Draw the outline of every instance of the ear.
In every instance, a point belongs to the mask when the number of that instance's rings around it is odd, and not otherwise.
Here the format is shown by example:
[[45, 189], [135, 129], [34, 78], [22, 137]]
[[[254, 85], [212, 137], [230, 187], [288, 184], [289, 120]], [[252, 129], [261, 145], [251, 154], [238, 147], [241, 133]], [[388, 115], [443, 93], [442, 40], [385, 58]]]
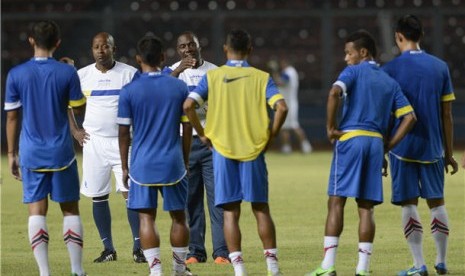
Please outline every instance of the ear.
[[34, 38], [30, 37], [28, 37], [28, 41], [33, 48], [35, 46], [35, 42]]
[[160, 65], [164, 63], [166, 59], [166, 54], [164, 53], [162, 53], [160, 59]]
[[55, 48], [58, 48], [61, 43], [61, 39], [59, 39], [55, 45]]
[[404, 35], [400, 33], [396, 32], [395, 35], [396, 35], [396, 39], [400, 42], [403, 42], [405, 39]]
[[360, 52], [361, 57], [365, 58], [369, 56], [369, 53], [367, 49], [366, 48], [362, 48], [361, 47]]
[[143, 61], [142, 60], [141, 56], [137, 54], [135, 55], [137, 56], [135, 56], [137, 64], [141, 65]]

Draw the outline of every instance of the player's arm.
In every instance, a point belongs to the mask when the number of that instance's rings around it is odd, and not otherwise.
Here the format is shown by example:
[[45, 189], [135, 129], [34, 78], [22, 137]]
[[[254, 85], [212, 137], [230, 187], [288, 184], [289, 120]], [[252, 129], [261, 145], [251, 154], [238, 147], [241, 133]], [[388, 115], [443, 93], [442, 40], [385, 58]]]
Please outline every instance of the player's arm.
[[118, 138], [120, 154], [123, 176], [123, 183], [126, 188], [128, 188], [129, 169], [128, 162], [129, 155], [130, 139], [130, 125], [121, 125], [120, 123], [119, 128]]
[[401, 118], [401, 122], [397, 130], [390, 139], [386, 145], [385, 153], [389, 151], [397, 145], [413, 127], [417, 120], [416, 116], [414, 112], [410, 112]]
[[445, 170], [447, 174], [449, 171], [448, 166], [452, 166], [451, 174], [455, 174], [458, 169], [458, 165], [456, 161], [453, 156], [453, 126], [452, 105], [452, 101], [446, 101], [441, 103], [442, 111], [443, 133], [445, 153]]
[[288, 107], [284, 99], [281, 99], [276, 102], [274, 106], [274, 112], [275, 110], [274, 118], [271, 130], [271, 138], [272, 138], [276, 137], [279, 133], [283, 124], [284, 124], [288, 111]]
[[342, 93], [343, 92], [341, 87], [337, 85], [333, 85], [329, 92], [327, 103], [327, 118], [326, 122], [327, 136], [331, 143], [338, 139], [342, 136], [343, 132], [337, 129], [337, 115]]
[[75, 111], [77, 108], [77, 113], [80, 114], [84, 112], [85, 106], [86, 105], [82, 105], [82, 106], [74, 108], [68, 108], [68, 117], [70, 128], [71, 133], [73, 137], [77, 140], [81, 148], [86, 141], [87, 140], [89, 140], [89, 135], [85, 130], [84, 128], [80, 128], [77, 123], [75, 116]]
[[189, 156], [191, 147], [192, 133], [192, 127], [190, 123], [188, 122], [182, 122], [182, 129], [183, 129], [182, 133], [183, 133], [182, 137], [182, 141], [183, 157], [186, 170], [188, 170], [189, 166]]
[[195, 110], [197, 103], [193, 98], [188, 97], [184, 102], [183, 106], [184, 112], [184, 113], [187, 117], [191, 125], [196, 131], [199, 138], [205, 144], [210, 148], [211, 148], [211, 143], [210, 141], [205, 135], [203, 127], [201, 124], [197, 114]]
[[177, 78], [179, 77], [179, 75], [187, 69], [194, 68], [197, 61], [196, 59], [191, 56], [186, 56], [184, 57], [183, 57], [178, 67], [171, 72], [170, 75]]
[[21, 180], [21, 176], [20, 172], [18, 159], [17, 148], [18, 144], [17, 144], [19, 132], [19, 112], [17, 108], [13, 110], [7, 111], [6, 126], [6, 130], [8, 149], [8, 158], [9, 168], [11, 173], [16, 180]]

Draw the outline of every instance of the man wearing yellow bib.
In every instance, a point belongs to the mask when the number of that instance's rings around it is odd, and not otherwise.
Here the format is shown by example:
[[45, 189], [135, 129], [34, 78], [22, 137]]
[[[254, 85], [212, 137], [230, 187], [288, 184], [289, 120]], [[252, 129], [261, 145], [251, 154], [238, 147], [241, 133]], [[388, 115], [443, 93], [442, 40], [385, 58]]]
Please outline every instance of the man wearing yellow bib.
[[[267, 171], [264, 154], [271, 140], [278, 134], [287, 114], [287, 106], [276, 85], [271, 78], [269, 74], [250, 66], [246, 60], [252, 49], [250, 34], [243, 30], [235, 30], [228, 33], [224, 49], [228, 60], [225, 65], [207, 72], [198, 85], [189, 95], [184, 104], [184, 110], [202, 142], [212, 147], [215, 185], [215, 205], [224, 209], [224, 230], [230, 258], [236, 275], [246, 275], [241, 249], [241, 234], [239, 226], [240, 208], [242, 200], [251, 202], [253, 212], [257, 221], [259, 235], [264, 247], [264, 252], [268, 269], [268, 275], [280, 275], [277, 257], [276, 234], [268, 203], [268, 186]], [[208, 108], [205, 129], [201, 125], [195, 111], [195, 106], [199, 105], [208, 100]], [[275, 112], [273, 121], [271, 125], [268, 104]]]

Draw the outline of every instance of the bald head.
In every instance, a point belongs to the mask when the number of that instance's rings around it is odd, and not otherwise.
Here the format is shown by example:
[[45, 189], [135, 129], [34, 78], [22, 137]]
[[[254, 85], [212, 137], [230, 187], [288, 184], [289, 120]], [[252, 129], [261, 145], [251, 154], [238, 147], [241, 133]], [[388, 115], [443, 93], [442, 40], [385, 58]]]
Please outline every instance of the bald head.
[[92, 43], [92, 50], [93, 56], [95, 60], [97, 69], [103, 72], [105, 72], [113, 67], [115, 63], [114, 56], [116, 49], [113, 36], [108, 33], [104, 32], [100, 32], [94, 36]]

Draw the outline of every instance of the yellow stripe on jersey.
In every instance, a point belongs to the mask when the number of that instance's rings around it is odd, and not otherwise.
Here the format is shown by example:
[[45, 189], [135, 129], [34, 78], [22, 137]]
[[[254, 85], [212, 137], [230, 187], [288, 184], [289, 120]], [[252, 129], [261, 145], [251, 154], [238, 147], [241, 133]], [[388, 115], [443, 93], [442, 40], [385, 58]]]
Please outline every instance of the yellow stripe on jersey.
[[410, 105], [403, 107], [396, 110], [395, 113], [395, 117], [398, 118], [406, 114], [410, 113], [414, 111], [412, 106]]
[[84, 105], [86, 102], [86, 98], [84, 97], [79, 100], [70, 100], [69, 102], [69, 106], [74, 107], [78, 107]]
[[[253, 160], [264, 150], [269, 138], [269, 120], [267, 109], [266, 89], [270, 74], [252, 67], [237, 67], [223, 66], [207, 72], [209, 109], [207, 113], [205, 131], [205, 135], [211, 140], [215, 150], [223, 156], [227, 158], [243, 161]], [[270, 99], [269, 103], [274, 103]]]
[[92, 90], [83, 90], [82, 92], [84, 96], [88, 97], [92, 95], [91, 94]]
[[181, 120], [182, 124], [183, 123], [189, 122], [188, 117], [186, 115], [182, 115]]
[[271, 108], [274, 108], [274, 106], [276, 103], [278, 101], [285, 98], [283, 96], [282, 94], [277, 94], [275, 95], [269, 99], [268, 103]]
[[444, 102], [451, 101], [455, 100], [455, 95], [452, 91], [452, 93], [445, 95], [441, 97], [441, 101]]
[[49, 168], [35, 169], [31, 169], [32, 171], [37, 172], [54, 172], [63, 171], [67, 169], [75, 160], [75, 157], [74, 157], [69, 164], [66, 165], [62, 167], [58, 168]]
[[372, 137], [383, 138], [383, 137], [380, 133], [371, 131], [363, 130], [353, 130], [355, 131], [351, 131], [344, 134], [339, 138], [339, 141], [345, 141], [358, 136], [367, 136]]

